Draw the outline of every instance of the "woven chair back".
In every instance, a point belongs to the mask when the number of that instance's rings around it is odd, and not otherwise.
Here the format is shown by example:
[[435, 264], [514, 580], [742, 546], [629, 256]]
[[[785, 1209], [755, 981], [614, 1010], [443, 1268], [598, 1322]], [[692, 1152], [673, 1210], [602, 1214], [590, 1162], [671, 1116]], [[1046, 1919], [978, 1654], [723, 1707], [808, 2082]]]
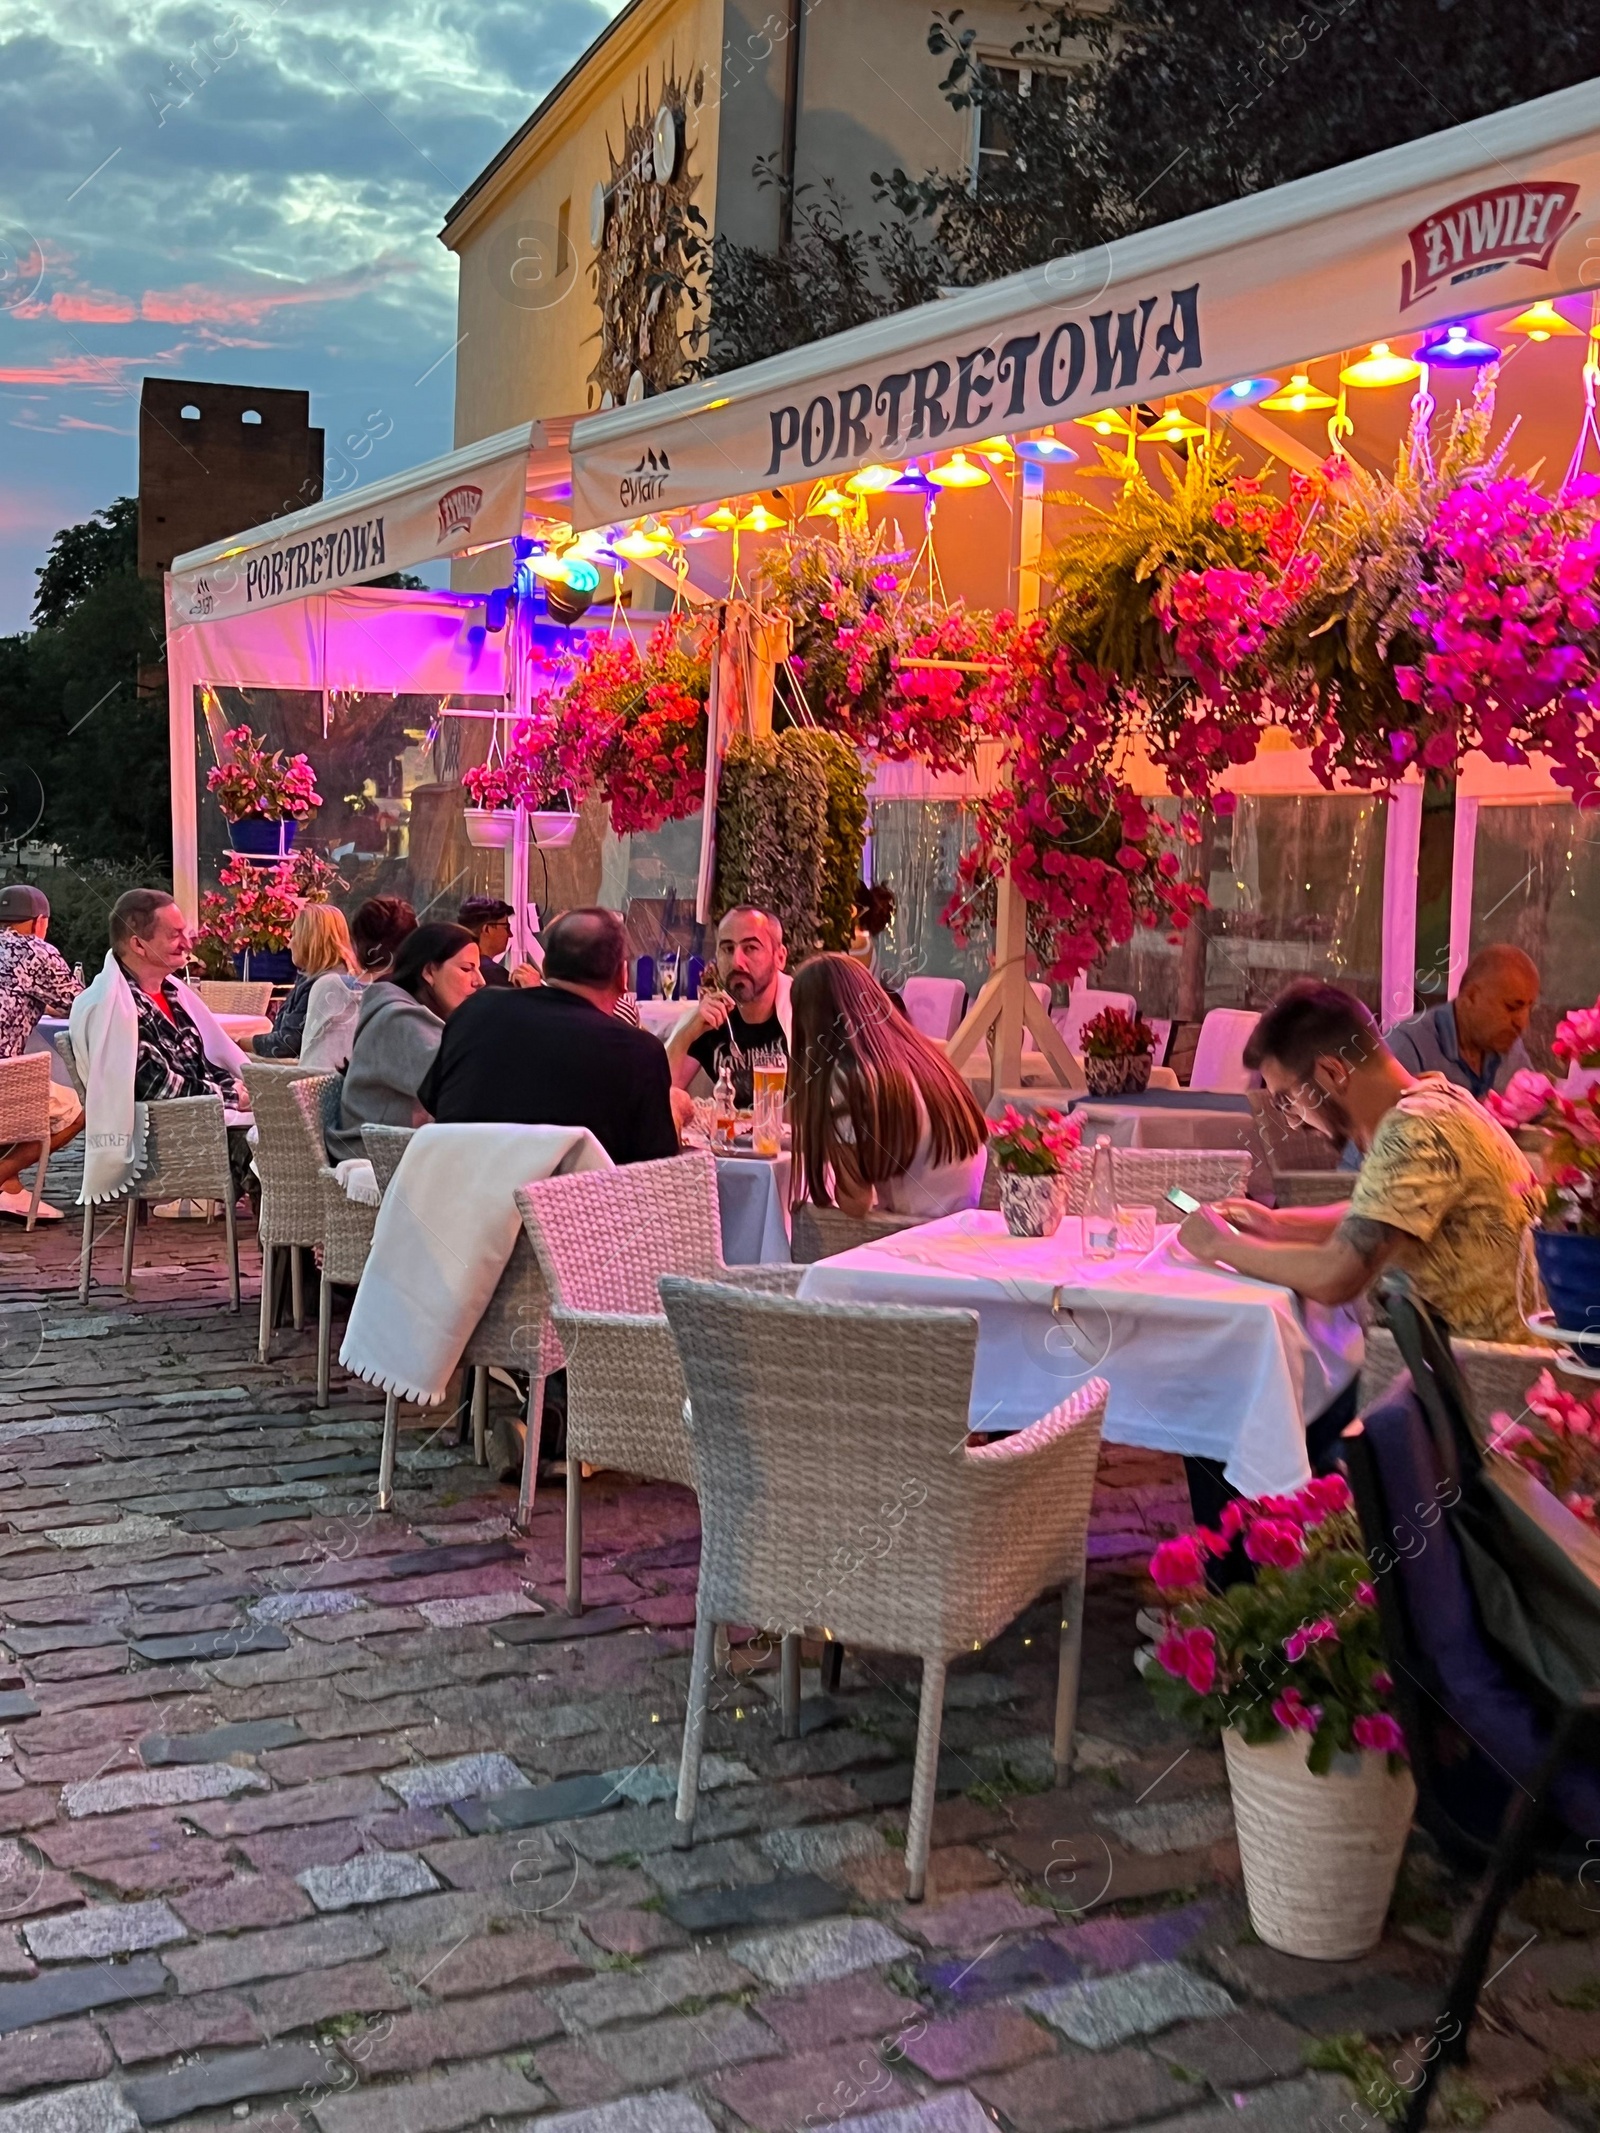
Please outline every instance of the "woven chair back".
[[259, 1016], [267, 1013], [273, 990], [272, 981], [199, 980], [190, 988], [213, 1014], [227, 1013]]
[[316, 1245], [321, 1239], [321, 1218], [315, 1152], [305, 1128], [304, 1117], [291, 1092], [297, 1079], [308, 1078], [292, 1066], [250, 1061], [242, 1071], [257, 1132], [254, 1162], [262, 1187], [257, 1234], [262, 1247]]
[[660, 1317], [659, 1278], [666, 1273], [708, 1279], [723, 1271], [715, 1157], [708, 1151], [693, 1151], [677, 1157], [549, 1179], [518, 1189], [515, 1198], [554, 1305], [563, 1311]]
[[11, 1059], [0, 1059], [0, 1143], [35, 1141], [48, 1136], [51, 1071], [48, 1053], [24, 1053]]
[[147, 1104], [147, 1168], [138, 1185], [138, 1198], [147, 1201], [182, 1198], [231, 1200], [233, 1192], [223, 1102], [216, 1094], [154, 1101]]
[[972, 1494], [960, 1486], [978, 1322], [972, 1313], [812, 1304], [667, 1276], [660, 1288], [690, 1390], [688, 1421], [702, 1509], [701, 1601], [716, 1617], [790, 1629], [804, 1622], [858, 1642], [868, 1624], [886, 1649], [927, 1650], [929, 1623], [942, 1618], [949, 1567], [961, 1554]]
[[57, 1055], [67, 1069], [71, 1083], [81, 1103], [86, 1099], [86, 1091], [78, 1070], [75, 1051], [68, 1031], [57, 1031], [53, 1040]]
[[[1253, 1162], [1248, 1150], [1114, 1148], [1111, 1152], [1115, 1194], [1119, 1205], [1157, 1206], [1159, 1219], [1177, 1219], [1171, 1209], [1161, 1206], [1167, 1191], [1177, 1185], [1206, 1205], [1244, 1193]], [[1092, 1151], [1079, 1149], [1068, 1198], [1068, 1213], [1081, 1215], [1086, 1205], [1092, 1174]]]
[[390, 1125], [364, 1124], [361, 1129], [361, 1138], [372, 1166], [380, 1194], [386, 1192], [417, 1129]]

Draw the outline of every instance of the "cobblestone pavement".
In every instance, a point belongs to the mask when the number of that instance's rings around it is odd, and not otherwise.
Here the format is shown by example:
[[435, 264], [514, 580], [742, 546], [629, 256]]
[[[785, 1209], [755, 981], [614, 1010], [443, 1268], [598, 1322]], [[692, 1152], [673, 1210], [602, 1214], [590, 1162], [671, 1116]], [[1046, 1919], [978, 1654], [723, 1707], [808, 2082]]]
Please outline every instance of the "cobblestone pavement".
[[[1054, 1610], [1043, 1605], [951, 1678], [928, 1902], [901, 1901], [916, 1668], [857, 1652], [831, 1701], [811, 1674], [803, 1739], [778, 1738], [764, 1652], [744, 1645], [717, 1689], [696, 1849], [670, 1849], [671, 1804], [693, 1611], [697, 1515], [686, 1492], [598, 1477], [587, 1491], [585, 1616], [562, 1616], [560, 1505], [547, 1495], [528, 1538], [510, 1533], [511, 1492], [471, 1464], [451, 1418], [410, 1418], [393, 1516], [373, 1509], [380, 1411], [340, 1379], [331, 1409], [314, 1412], [309, 1335], [284, 1334], [268, 1368], [254, 1359], [254, 1241], [246, 1238], [246, 1310], [227, 1312], [217, 1229], [156, 1221], [141, 1236], [133, 1298], [107, 1287], [76, 1305], [76, 1221], [46, 1234], [0, 1233], [0, 2133], [87, 2133], [270, 2120], [273, 2133], [447, 2133], [494, 2123], [553, 2133], [773, 2133], [849, 2120], [859, 2133], [1049, 2133], [1159, 2122], [1171, 2133], [1291, 2133], [1375, 2123], [1337, 2067], [1407, 2070], [1429, 2037], [1460, 1893], [1421, 1857], [1407, 1871], [1403, 1925], [1359, 1964], [1306, 1964], [1256, 1944], [1245, 1920], [1220, 1759], [1175, 1737], [1153, 1713], [1131, 1665], [1143, 1557], [1184, 1515], [1173, 1461], [1108, 1453], [1096, 1510], [1078, 1774], [1070, 1792], [1047, 1791]], [[1545, 1888], [1509, 1921], [1491, 2015], [1448, 2120], [1522, 2133], [1587, 2118], [1600, 2087], [1600, 1898]]]

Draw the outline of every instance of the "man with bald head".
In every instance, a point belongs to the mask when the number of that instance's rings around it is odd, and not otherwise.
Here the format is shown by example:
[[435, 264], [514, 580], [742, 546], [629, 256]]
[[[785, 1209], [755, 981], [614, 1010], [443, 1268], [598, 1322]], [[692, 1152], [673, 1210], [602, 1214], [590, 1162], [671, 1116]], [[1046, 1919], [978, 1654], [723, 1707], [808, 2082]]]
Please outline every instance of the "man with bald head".
[[673, 1156], [679, 1149], [667, 1056], [659, 1039], [618, 1018], [614, 1009], [626, 988], [625, 933], [617, 913], [596, 907], [567, 911], [543, 932], [544, 983], [534, 988], [482, 988], [447, 1020], [437, 1054], [418, 1092], [419, 1102], [441, 1123], [522, 1123], [588, 1127], [617, 1164]]
[[1412, 1074], [1437, 1072], [1481, 1101], [1490, 1090], [1504, 1087], [1512, 1073], [1531, 1064], [1522, 1040], [1540, 993], [1539, 971], [1523, 950], [1503, 942], [1479, 949], [1466, 967], [1455, 999], [1402, 1021], [1388, 1032], [1386, 1043], [1397, 1060]]

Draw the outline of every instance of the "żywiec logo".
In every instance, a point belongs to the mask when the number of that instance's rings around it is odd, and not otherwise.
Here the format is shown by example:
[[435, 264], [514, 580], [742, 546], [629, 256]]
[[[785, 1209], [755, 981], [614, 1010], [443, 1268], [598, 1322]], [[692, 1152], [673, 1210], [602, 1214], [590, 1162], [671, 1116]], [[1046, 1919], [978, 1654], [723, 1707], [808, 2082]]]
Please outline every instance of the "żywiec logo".
[[1514, 262], [1547, 269], [1556, 243], [1577, 218], [1577, 183], [1561, 181], [1546, 183], [1515, 182], [1482, 191], [1432, 213], [1408, 233], [1412, 257], [1402, 264], [1400, 308], [1409, 308], [1446, 282], [1459, 283]]
[[472, 485], [460, 485], [448, 491], [438, 501], [438, 540], [441, 544], [453, 534], [470, 532], [475, 517], [483, 502], [483, 489]]
[[625, 508], [656, 502], [663, 496], [671, 470], [670, 458], [665, 450], [647, 447], [640, 460], [619, 482], [619, 502]]

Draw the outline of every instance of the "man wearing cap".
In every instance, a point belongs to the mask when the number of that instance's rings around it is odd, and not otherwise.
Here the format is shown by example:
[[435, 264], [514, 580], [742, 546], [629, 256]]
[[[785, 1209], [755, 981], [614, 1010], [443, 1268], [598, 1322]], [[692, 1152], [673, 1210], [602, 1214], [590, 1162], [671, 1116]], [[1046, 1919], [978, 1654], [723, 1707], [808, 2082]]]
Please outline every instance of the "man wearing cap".
[[[25, 882], [0, 886], [0, 1060], [22, 1055], [42, 1014], [63, 1015], [82, 988], [58, 950], [45, 939], [51, 907], [42, 891]], [[22, 1172], [37, 1160], [37, 1144], [0, 1145], [0, 1215], [27, 1217], [31, 1196], [17, 1184]], [[70, 1141], [83, 1127], [83, 1112], [73, 1091], [51, 1081], [49, 1119], [52, 1151]], [[41, 1203], [37, 1213], [41, 1220], [61, 1220], [60, 1211]]]
[[503, 900], [487, 896], [473, 896], [464, 900], [459, 909], [457, 922], [478, 940], [480, 952], [480, 969], [485, 985], [492, 987], [537, 985], [541, 980], [537, 968], [530, 964], [519, 965], [514, 971], [508, 971], [500, 959], [509, 947], [513, 906]]

